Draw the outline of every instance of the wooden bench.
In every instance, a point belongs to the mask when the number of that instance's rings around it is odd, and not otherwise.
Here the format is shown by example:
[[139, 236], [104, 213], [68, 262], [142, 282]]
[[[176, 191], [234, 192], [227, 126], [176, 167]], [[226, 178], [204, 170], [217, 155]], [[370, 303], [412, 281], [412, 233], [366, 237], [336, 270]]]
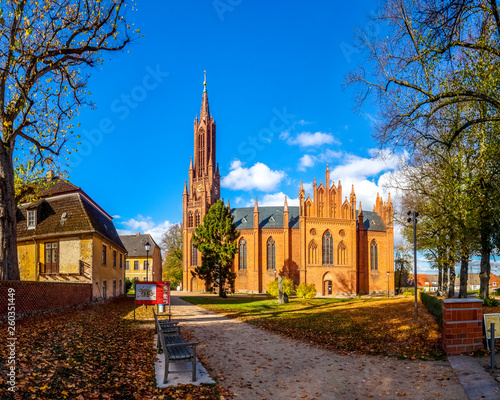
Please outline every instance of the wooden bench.
[[[176, 325], [162, 327], [160, 322], [168, 322], [166, 321], [159, 321], [155, 313], [155, 322], [158, 339], [158, 351], [164, 354], [165, 366], [164, 378], [163, 383], [167, 383], [170, 362], [181, 361], [191, 361], [192, 365], [192, 382], [196, 382], [196, 348], [197, 342], [185, 342], [180, 333], [180, 327]], [[174, 328], [177, 329], [177, 333], [173, 332]]]

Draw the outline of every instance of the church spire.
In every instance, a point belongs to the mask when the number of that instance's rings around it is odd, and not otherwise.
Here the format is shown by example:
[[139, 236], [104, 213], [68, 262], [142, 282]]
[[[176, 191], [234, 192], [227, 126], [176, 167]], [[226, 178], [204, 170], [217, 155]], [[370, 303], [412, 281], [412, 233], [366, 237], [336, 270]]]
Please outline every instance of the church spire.
[[203, 83], [204, 87], [202, 99], [202, 104], [200, 114], [200, 121], [203, 121], [203, 117], [205, 117], [208, 119], [210, 115], [209, 110], [209, 105], [208, 101], [207, 88], [206, 71], [204, 71], [204, 81]]

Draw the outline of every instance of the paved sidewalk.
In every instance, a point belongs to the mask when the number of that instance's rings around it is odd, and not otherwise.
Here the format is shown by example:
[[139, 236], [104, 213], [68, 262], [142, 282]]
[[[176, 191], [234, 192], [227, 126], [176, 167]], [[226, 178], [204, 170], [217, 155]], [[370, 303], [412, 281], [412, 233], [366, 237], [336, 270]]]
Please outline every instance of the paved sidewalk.
[[476, 359], [466, 356], [453, 356], [448, 358], [450, 363], [454, 371], [462, 385], [469, 399], [470, 400], [496, 400], [500, 399], [500, 383], [495, 381], [484, 369]]
[[285, 338], [250, 325], [212, 313], [183, 301], [179, 297], [187, 294], [172, 292], [172, 311], [174, 319], [179, 320], [185, 330], [189, 331], [200, 344], [196, 349], [209, 373], [222, 385], [236, 394], [239, 399], [250, 400], [255, 399], [284, 400], [299, 399], [350, 400], [371, 398], [378, 399], [399, 399], [426, 400], [436, 398], [450, 400], [466, 400], [467, 396], [447, 360], [430, 362], [401, 360], [380, 356], [340, 355], [297, 341]]

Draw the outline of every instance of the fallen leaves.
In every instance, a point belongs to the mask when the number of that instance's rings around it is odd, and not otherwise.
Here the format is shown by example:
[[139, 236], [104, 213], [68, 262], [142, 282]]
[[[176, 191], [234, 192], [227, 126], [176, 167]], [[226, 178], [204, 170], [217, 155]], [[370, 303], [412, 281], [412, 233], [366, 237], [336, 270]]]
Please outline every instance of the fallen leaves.
[[414, 303], [412, 299], [316, 299], [308, 301], [293, 299], [286, 305], [279, 305], [276, 301], [259, 298], [230, 297], [226, 299], [206, 299], [191, 296], [183, 299], [205, 308], [225, 314], [229, 317], [237, 318], [265, 329], [282, 335], [344, 354], [356, 353], [373, 355], [377, 354], [393, 356], [406, 359], [435, 359], [445, 357], [440, 345], [441, 333], [432, 315], [420, 303], [418, 319], [414, 317]]
[[[138, 321], [133, 320], [134, 300], [127, 298], [121, 298], [108, 303], [27, 318], [16, 323], [16, 379], [17, 387], [14, 393], [7, 391], [4, 383], [0, 387], [0, 399], [86, 399], [118, 399], [122, 400], [149, 399], [194, 399], [220, 400], [221, 396], [231, 399], [231, 393], [220, 387], [212, 385], [195, 386], [191, 385], [182, 385], [161, 389], [156, 387], [154, 367], [156, 351], [153, 347], [154, 323], [140, 320], [142, 314], [152, 316], [151, 308], [138, 307], [136, 314]], [[7, 348], [3, 345], [0, 349], [0, 370], [7, 371], [6, 354]]]

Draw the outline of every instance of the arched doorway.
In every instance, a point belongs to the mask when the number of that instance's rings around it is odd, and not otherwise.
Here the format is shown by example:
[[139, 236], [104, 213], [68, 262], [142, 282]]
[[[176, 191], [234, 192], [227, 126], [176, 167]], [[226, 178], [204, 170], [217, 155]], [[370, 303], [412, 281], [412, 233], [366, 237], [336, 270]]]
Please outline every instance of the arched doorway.
[[330, 273], [327, 273], [323, 278], [323, 294], [324, 296], [328, 296], [333, 294], [333, 278]]
[[194, 292], [198, 292], [198, 282], [196, 277], [192, 277], [191, 282], [191, 291]]

